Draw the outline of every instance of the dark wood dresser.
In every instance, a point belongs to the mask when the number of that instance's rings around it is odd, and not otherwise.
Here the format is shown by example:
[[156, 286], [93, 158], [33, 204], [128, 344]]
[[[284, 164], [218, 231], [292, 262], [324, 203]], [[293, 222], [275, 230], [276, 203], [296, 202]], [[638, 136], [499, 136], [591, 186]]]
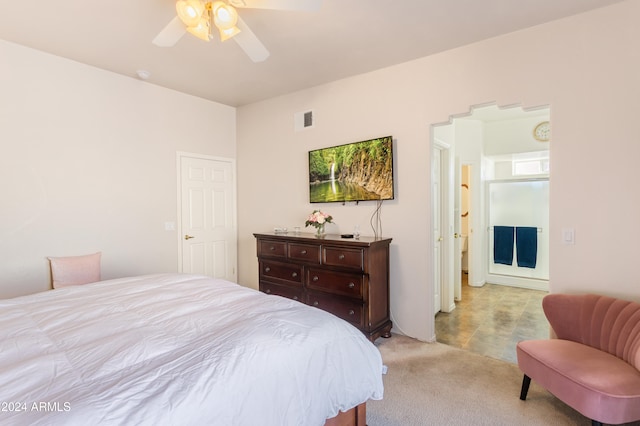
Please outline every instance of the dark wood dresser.
[[311, 233], [290, 234], [256, 233], [259, 268], [259, 290], [268, 294], [283, 296], [327, 311], [351, 323], [363, 332], [373, 342], [379, 337], [390, 337], [391, 328], [389, 296], [389, 252], [390, 238], [376, 239], [369, 237], [360, 237], [360, 239], [344, 239], [337, 235], [327, 235], [323, 238], [317, 238]]

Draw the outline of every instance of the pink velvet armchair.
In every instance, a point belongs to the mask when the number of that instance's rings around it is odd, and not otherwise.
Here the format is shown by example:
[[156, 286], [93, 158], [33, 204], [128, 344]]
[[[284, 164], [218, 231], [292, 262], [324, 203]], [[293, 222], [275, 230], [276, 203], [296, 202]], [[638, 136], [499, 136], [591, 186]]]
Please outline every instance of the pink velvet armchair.
[[552, 333], [558, 338], [522, 341], [517, 344], [518, 365], [524, 374], [520, 399], [525, 400], [532, 379], [569, 406], [592, 420], [593, 425], [625, 423], [640, 420], [640, 303], [632, 302], [605, 296], [586, 295], [550, 294], [543, 299], [543, 308], [552, 328]]

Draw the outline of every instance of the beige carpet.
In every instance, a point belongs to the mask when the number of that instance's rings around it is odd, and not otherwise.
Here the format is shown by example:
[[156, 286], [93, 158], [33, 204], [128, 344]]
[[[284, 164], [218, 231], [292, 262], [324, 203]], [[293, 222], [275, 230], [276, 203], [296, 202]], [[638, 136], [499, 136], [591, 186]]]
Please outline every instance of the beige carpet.
[[397, 334], [389, 339], [379, 339], [376, 343], [389, 370], [384, 377], [385, 392], [383, 400], [367, 402], [367, 426], [459, 425], [590, 425], [591, 421], [570, 408], [533, 382], [532, 382], [526, 402], [519, 399], [522, 375], [516, 364], [476, 354], [438, 343], [423, 343]]

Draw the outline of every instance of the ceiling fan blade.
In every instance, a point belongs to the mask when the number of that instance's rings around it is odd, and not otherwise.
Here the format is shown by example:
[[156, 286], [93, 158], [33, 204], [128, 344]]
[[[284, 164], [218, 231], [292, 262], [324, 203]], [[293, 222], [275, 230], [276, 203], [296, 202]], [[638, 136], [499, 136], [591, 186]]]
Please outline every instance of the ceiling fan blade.
[[233, 37], [233, 38], [237, 43], [245, 52], [253, 62], [261, 62], [267, 59], [270, 55], [270, 53], [262, 43], [241, 18], [238, 18], [237, 26], [241, 32]]
[[230, 2], [234, 7], [243, 8], [271, 9], [276, 10], [291, 10], [314, 11], [319, 10], [323, 0], [230, 0]]
[[177, 16], [169, 22], [152, 41], [153, 44], [160, 47], [170, 47], [176, 44], [180, 39], [186, 32], [186, 28], [180, 19]]

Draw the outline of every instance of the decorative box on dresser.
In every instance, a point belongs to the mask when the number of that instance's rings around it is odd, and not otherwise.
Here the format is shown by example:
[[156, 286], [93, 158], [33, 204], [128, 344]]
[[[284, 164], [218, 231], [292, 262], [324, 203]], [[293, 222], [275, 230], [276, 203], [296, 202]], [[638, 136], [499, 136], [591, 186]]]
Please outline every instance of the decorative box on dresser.
[[390, 238], [375, 239], [370, 237], [362, 237], [358, 239], [342, 238], [338, 235], [325, 235], [323, 239], [307, 233], [294, 234], [256, 233], [259, 268], [259, 290], [268, 294], [283, 296], [327, 311], [351, 323], [363, 332], [373, 342], [379, 337], [390, 337], [391, 328], [389, 296], [389, 252]]

